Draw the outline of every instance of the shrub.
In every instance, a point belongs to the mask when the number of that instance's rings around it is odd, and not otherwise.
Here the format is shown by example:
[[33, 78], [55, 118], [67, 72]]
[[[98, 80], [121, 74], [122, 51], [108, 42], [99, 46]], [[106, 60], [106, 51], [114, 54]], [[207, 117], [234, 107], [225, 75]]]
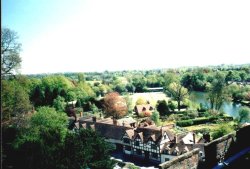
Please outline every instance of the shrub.
[[176, 125], [182, 127], [189, 126], [193, 125], [193, 120], [189, 119], [191, 120], [186, 120], [178, 121], [177, 120]]
[[208, 117], [199, 118], [186, 120], [177, 121], [176, 124], [177, 125], [181, 127], [183, 127], [192, 125], [205, 124], [203, 123], [213, 122], [218, 119], [216, 118], [218, 117], [210, 116]]
[[223, 124], [222, 124], [219, 126], [218, 127], [216, 131], [212, 133], [212, 138], [215, 139], [216, 139], [232, 132], [233, 132], [233, 130], [230, 126]]

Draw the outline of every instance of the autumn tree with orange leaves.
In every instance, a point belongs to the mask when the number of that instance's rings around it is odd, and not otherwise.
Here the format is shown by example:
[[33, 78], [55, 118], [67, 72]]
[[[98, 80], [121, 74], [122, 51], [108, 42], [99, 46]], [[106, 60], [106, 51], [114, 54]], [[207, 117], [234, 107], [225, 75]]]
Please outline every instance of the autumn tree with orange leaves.
[[119, 93], [115, 92], [113, 92], [106, 94], [104, 97], [104, 106], [105, 112], [107, 116], [111, 116], [115, 119], [117, 119], [126, 115], [128, 110], [126, 101]]

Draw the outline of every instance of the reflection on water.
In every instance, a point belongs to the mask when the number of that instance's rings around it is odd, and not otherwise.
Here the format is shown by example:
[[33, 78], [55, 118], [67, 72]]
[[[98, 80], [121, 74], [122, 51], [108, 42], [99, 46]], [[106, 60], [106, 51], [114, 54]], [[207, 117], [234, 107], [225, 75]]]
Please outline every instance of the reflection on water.
[[[237, 117], [238, 115], [238, 111], [241, 106], [241, 104], [236, 104], [232, 102], [224, 102], [221, 108], [221, 110], [228, 114], [229, 115], [233, 117]], [[201, 92], [192, 92], [190, 95], [191, 102], [192, 101], [198, 103], [198, 104], [202, 103], [202, 105], [206, 107], [210, 107], [210, 105], [207, 99], [207, 93]]]

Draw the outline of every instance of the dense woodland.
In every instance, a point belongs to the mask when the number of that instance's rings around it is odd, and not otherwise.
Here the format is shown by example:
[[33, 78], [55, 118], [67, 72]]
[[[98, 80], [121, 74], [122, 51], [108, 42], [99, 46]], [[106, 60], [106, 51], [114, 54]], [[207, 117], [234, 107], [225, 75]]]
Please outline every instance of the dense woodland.
[[[245, 105], [239, 113], [239, 117], [236, 122], [250, 122], [250, 65], [226, 65], [202, 67], [193, 67], [170, 69], [121, 71], [111, 72], [107, 71], [103, 72], [89, 72], [24, 75], [19, 74], [14, 71], [21, 62], [19, 55], [19, 45], [12, 46], [18, 50], [9, 49], [9, 40], [6, 45], [2, 40], [1, 51], [2, 70], [1, 77], [1, 106], [3, 137], [3, 167], [26, 168], [70, 168], [93, 168], [111, 168], [115, 165], [110, 159], [109, 153], [112, 149], [97, 133], [88, 130], [72, 131], [67, 118], [72, 115], [70, 109], [70, 102], [76, 101], [73, 116], [77, 116], [81, 112], [95, 115], [99, 113], [116, 118], [133, 114], [133, 107], [129, 96], [135, 93], [139, 93], [150, 92], [150, 88], [159, 87], [163, 87], [163, 92], [172, 99], [168, 102], [161, 100], [157, 102], [156, 107], [157, 111], [153, 113], [151, 119], [157, 124], [164, 123], [165, 120], [173, 120], [180, 126], [186, 126], [196, 124], [200, 124], [206, 121], [214, 121], [219, 119], [219, 116], [223, 117], [223, 113], [220, 109], [224, 100], [228, 100]], [[203, 105], [194, 105], [189, 99], [189, 94], [193, 91], [207, 92], [210, 106], [205, 108]], [[13, 33], [7, 28], [1, 35], [3, 40]], [[125, 102], [119, 109], [111, 107], [114, 102]], [[147, 101], [140, 98], [135, 104], [143, 104]], [[221, 129], [230, 132], [232, 130], [222, 125]], [[185, 113], [179, 114], [181, 108], [186, 108]], [[219, 132], [214, 134], [214, 138], [222, 135]], [[17, 64], [10, 64], [14, 62]]]

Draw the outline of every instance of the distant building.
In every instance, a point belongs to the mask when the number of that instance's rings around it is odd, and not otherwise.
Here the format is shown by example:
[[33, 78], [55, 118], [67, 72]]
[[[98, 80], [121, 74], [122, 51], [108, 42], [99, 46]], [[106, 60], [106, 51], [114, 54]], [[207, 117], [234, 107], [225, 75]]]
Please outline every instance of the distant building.
[[142, 105], [136, 105], [134, 108], [134, 110], [138, 116], [150, 116], [154, 110], [154, 107], [150, 104], [144, 104]]
[[164, 88], [162, 87], [153, 87], [151, 88], [147, 88], [148, 92], [163, 92], [164, 90]]

